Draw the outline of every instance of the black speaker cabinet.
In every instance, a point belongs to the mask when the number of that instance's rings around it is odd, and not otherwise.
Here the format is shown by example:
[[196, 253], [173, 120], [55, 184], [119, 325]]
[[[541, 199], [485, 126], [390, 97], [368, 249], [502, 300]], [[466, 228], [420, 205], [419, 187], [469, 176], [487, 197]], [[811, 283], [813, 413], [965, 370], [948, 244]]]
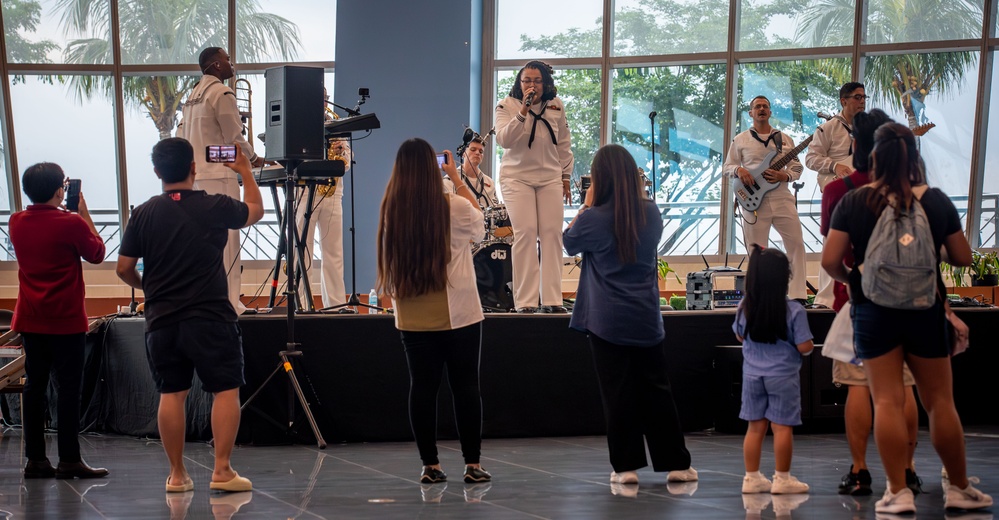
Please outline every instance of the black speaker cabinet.
[[265, 140], [267, 160], [313, 160], [325, 158], [324, 113], [324, 69], [320, 67], [282, 66], [265, 70], [266, 86], [266, 116]]

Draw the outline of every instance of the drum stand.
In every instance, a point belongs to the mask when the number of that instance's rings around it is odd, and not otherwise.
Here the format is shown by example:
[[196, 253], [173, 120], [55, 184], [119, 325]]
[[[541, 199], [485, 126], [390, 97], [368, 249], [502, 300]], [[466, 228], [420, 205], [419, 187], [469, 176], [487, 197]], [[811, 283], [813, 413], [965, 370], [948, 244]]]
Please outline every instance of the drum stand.
[[[288, 160], [285, 166], [286, 173], [285, 186], [286, 201], [284, 214], [286, 227], [287, 271], [288, 276], [286, 297], [287, 303], [287, 338], [286, 349], [280, 352], [278, 365], [258, 388], [240, 407], [241, 413], [266, 386], [275, 375], [282, 371], [286, 373], [299, 403], [308, 421], [320, 449], [325, 449], [327, 445], [320, 431], [294, 371], [294, 365], [291, 358], [301, 358], [302, 353], [298, 348], [300, 344], [295, 341], [295, 331], [294, 327], [297, 304], [295, 251], [298, 235], [295, 220], [295, 187], [296, 183], [295, 170], [302, 161]], [[293, 399], [289, 395], [288, 410], [287, 431], [291, 432], [295, 423], [295, 409]]]

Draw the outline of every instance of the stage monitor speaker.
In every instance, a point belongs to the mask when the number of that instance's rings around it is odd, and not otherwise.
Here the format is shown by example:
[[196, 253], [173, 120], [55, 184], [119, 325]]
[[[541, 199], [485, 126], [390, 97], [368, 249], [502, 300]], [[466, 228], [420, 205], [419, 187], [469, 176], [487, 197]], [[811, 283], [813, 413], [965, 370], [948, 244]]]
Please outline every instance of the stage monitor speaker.
[[324, 69], [320, 67], [283, 66], [270, 68], [265, 71], [266, 85], [266, 112], [265, 143], [267, 160], [309, 160], [324, 159], [326, 154], [324, 128]]

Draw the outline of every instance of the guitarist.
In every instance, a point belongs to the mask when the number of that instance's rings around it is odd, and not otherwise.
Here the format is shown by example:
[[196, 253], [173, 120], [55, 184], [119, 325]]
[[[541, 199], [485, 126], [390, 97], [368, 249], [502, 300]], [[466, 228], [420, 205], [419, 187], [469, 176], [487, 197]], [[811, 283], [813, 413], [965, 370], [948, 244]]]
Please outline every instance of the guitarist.
[[[853, 141], [851, 136], [854, 116], [865, 110], [867, 97], [864, 84], [856, 82], [848, 82], [841, 87], [840, 94], [841, 112], [825, 123], [818, 127], [805, 157], [805, 164], [811, 169], [817, 171], [817, 181], [821, 192], [831, 181], [849, 176], [854, 170], [852, 166]], [[819, 289], [815, 299], [816, 306], [829, 308], [833, 306], [834, 297], [832, 279], [825, 271], [820, 269], [819, 278]]]
[[[805, 252], [801, 225], [795, 204], [795, 199], [787, 186], [790, 182], [800, 178], [803, 168], [798, 159], [793, 159], [781, 170], [766, 169], [762, 175], [763, 180], [772, 183], [781, 183], [779, 187], [766, 193], [759, 208], [751, 215], [743, 214], [743, 224], [744, 238], [747, 249], [754, 244], [768, 246], [771, 226], [781, 235], [791, 267], [791, 278], [789, 288], [789, 297], [803, 301], [806, 296], [806, 275]], [[771, 127], [769, 120], [771, 116], [770, 100], [764, 96], [756, 96], [750, 103], [749, 115], [752, 122], [752, 128], [737, 135], [731, 144], [723, 168], [724, 173], [729, 177], [737, 177], [746, 185], [752, 185], [754, 180], [750, 170], [757, 170], [769, 152], [777, 151], [776, 157], [780, 156], [781, 151], [795, 148], [792, 139]]]

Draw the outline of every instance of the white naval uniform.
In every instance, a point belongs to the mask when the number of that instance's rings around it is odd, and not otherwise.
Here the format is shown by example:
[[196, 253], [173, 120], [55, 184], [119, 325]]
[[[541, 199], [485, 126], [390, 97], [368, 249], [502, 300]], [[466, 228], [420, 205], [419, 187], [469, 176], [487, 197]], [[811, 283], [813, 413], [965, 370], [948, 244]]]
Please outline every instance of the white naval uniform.
[[[306, 246], [307, 256], [306, 264], [311, 282], [315, 280], [312, 276], [312, 263], [316, 231], [320, 233], [321, 275], [320, 285], [323, 307], [332, 307], [346, 302], [344, 275], [343, 241], [343, 212], [342, 203], [345, 176], [337, 179], [335, 190], [323, 197], [317, 189], [313, 203], [313, 209], [308, 229], [302, 229], [308, 200], [306, 190], [302, 190], [303, 195], [299, 201], [296, 216], [296, 222]], [[352, 159], [352, 153], [348, 143], [344, 142], [342, 155], [350, 166]]]
[[[252, 163], [257, 158], [252, 146], [243, 135], [243, 128], [233, 91], [213, 75], [204, 75], [188, 97], [182, 108], [183, 119], [177, 129], [176, 136], [187, 139], [193, 147], [196, 166], [196, 179], [194, 188], [212, 194], [224, 194], [241, 201], [239, 186], [236, 173], [222, 164], [206, 162], [204, 150], [207, 145], [237, 144]], [[229, 230], [227, 243], [223, 253], [223, 260], [227, 275], [230, 301], [238, 315], [247, 309], [239, 299], [241, 289], [240, 230]]]
[[[836, 179], [835, 170], [836, 164], [847, 164], [853, 172], [852, 161], [852, 126], [845, 123], [842, 113], [818, 127], [805, 158], [805, 164], [811, 169], [817, 171], [817, 180], [822, 191], [829, 182]], [[819, 269], [818, 282], [819, 286], [815, 299], [815, 303], [832, 308], [835, 298], [833, 290], [834, 281], [824, 269]]]
[[[494, 183], [492, 179], [484, 174], [476, 168], [477, 177], [473, 180], [472, 176], [466, 175], [472, 187], [472, 194], [477, 200], [480, 209], [484, 210], [498, 204]], [[443, 179], [445, 187], [445, 191], [451, 193], [456, 193], [457, 186], [446, 174]]]
[[[547, 306], [562, 306], [561, 278], [563, 258], [562, 239], [563, 215], [563, 179], [569, 179], [574, 164], [568, 127], [563, 102], [558, 97], [534, 106], [525, 118], [519, 115], [523, 101], [507, 96], [495, 108], [496, 143], [504, 149], [500, 172], [501, 191], [513, 228], [512, 262], [515, 307], [519, 308], [535, 308], [540, 303]], [[529, 146], [533, 127], [535, 140]], [[540, 266], [538, 259], [540, 241]]]
[[[784, 248], [790, 262], [791, 272], [788, 295], [792, 298], [806, 298], [806, 263], [803, 236], [794, 196], [787, 187], [790, 182], [782, 182], [779, 186], [766, 194], [755, 214], [748, 215], [743, 211], [743, 221], [744, 239], [748, 251], [754, 243], [765, 247], [769, 245], [770, 230], [772, 226], [782, 237]], [[774, 130], [767, 136], [758, 136], [767, 143], [759, 142], [749, 130], [738, 134], [731, 144], [722, 170], [729, 177], [737, 177], [736, 171], [740, 166], [752, 170], [760, 165], [767, 154], [776, 149], [775, 140], [779, 134], [782, 141], [781, 151], [785, 153], [793, 148], [794, 144], [790, 137]], [[803, 168], [798, 160], [794, 159], [781, 171], [789, 174], [792, 181], [799, 179]]]

